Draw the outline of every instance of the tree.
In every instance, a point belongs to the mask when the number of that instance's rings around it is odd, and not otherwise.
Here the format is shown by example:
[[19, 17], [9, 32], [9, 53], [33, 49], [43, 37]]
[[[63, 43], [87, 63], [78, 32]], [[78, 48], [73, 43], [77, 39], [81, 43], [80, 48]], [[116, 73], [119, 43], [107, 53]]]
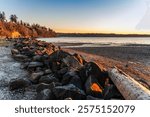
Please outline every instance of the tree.
[[17, 20], [18, 18], [15, 14], [10, 16], [10, 21], [17, 23]]
[[5, 12], [3, 12], [1, 13], [0, 11], [0, 21], [5, 21], [6, 19]]

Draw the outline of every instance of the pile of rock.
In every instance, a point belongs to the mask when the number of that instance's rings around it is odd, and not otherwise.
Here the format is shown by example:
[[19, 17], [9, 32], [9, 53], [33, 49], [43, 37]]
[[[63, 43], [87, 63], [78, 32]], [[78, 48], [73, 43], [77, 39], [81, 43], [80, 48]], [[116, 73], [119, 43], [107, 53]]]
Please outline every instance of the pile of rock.
[[54, 46], [53, 44], [33, 39], [19, 39], [15, 41], [14, 47], [11, 51], [14, 58], [15, 59], [22, 62], [22, 68], [28, 70], [30, 74], [31, 74], [29, 78], [25, 80], [24, 79], [14, 80], [9, 83], [10, 90], [23, 89], [28, 89], [31, 87], [35, 87], [37, 94], [36, 99], [41, 100], [65, 99], [82, 100], [86, 99], [90, 100], [101, 99], [112, 99], [117, 98], [122, 99], [122, 97], [115, 86], [111, 81], [106, 70], [102, 67], [98, 66], [96, 63], [92, 62], [87, 62], [81, 55], [77, 54], [73, 54], [73, 55], [69, 53], [64, 51], [59, 47]]

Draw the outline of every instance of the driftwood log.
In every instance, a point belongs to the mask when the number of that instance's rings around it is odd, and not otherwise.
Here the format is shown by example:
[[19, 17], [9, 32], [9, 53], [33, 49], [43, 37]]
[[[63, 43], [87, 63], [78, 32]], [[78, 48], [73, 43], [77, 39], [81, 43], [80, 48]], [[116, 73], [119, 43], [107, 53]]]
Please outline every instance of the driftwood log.
[[113, 68], [108, 71], [109, 75], [109, 76], [118, 89], [122, 95], [126, 100], [150, 100], [150, 90], [149, 90], [135, 80], [128, 75], [123, 72], [122, 71], [117, 69], [118, 68]]

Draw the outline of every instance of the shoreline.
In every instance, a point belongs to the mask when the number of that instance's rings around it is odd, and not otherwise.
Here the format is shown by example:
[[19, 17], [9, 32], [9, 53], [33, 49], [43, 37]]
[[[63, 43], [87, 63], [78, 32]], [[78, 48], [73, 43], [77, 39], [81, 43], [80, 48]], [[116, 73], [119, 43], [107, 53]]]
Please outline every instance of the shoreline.
[[[124, 71], [124, 72], [128, 74], [144, 86], [150, 89], [150, 85], [149, 74], [150, 73], [149, 68], [141, 64], [124, 61], [124, 62], [117, 60], [112, 59], [109, 57], [107, 57], [99, 55], [96, 53], [97, 55], [92, 54], [91, 50], [90, 52], [89, 49], [90, 48], [85, 48], [86, 52], [82, 50], [77, 50], [72, 48], [67, 49], [63, 48], [62, 50], [71, 54], [71, 56], [75, 54], [73, 53], [76, 53], [83, 56], [83, 57], [87, 62], [96, 62], [101, 68], [108, 69], [114, 66], [116, 66], [120, 69]], [[43, 55], [40, 55], [44, 52], [50, 56], [51, 56], [51, 52], [47, 50], [49, 49], [48, 48], [53, 50], [51, 47], [52, 47], [56, 48], [54, 50], [54, 53], [61, 48], [56, 47], [54, 43], [54, 46], [53, 44], [41, 41], [31, 40], [27, 40], [17, 41], [20, 39], [16, 40], [17, 44], [16, 42], [17, 45], [13, 46], [19, 51], [19, 53], [25, 52], [22, 49], [33, 48], [31, 49], [35, 48], [39, 49], [39, 48], [43, 47], [47, 46], [48, 47], [46, 50], [43, 48], [44, 50], [45, 51], [41, 51], [35, 50], [35, 52], [38, 52], [37, 55], [42, 57]], [[31, 68], [31, 72], [29, 69], [29, 73], [30, 71], [32, 76], [33, 75], [35, 71], [34, 72]], [[24, 47], [22, 48], [18, 47], [21, 43]], [[14, 50], [14, 58], [17, 54], [15, 53], [18, 51]], [[32, 56], [27, 52], [31, 52], [27, 50], [25, 56], [26, 54], [30, 56]], [[33, 47], [34, 43], [37, 44], [39, 45], [34, 47]], [[32, 62], [30, 59], [30, 57], [29, 56], [29, 61]], [[27, 60], [23, 61], [26, 62], [26, 61]], [[58, 72], [57, 70], [56, 73]], [[44, 53], [44, 57], [45, 55]], [[23, 55], [22, 57], [24, 57]], [[45, 70], [45, 67], [44, 68]], [[85, 97], [84, 98], [85, 100]]]

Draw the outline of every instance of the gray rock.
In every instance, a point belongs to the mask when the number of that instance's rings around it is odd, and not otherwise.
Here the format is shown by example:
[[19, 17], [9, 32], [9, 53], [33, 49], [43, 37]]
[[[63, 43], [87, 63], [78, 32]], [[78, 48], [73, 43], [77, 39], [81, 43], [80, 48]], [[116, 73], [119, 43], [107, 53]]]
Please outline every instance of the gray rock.
[[36, 61], [41, 62], [42, 60], [42, 56], [38, 55], [37, 55], [33, 57], [33, 61]]
[[92, 95], [89, 95], [85, 98], [88, 100], [104, 100], [104, 99], [91, 96]]
[[52, 72], [52, 70], [50, 69], [46, 69], [44, 72], [45, 75], [53, 73]]
[[66, 64], [66, 66], [70, 67], [71, 68], [78, 69], [82, 67], [82, 64], [76, 59], [72, 56], [68, 56], [64, 58], [63, 58], [62, 62]]
[[28, 68], [29, 68], [42, 67], [43, 65], [43, 63], [39, 62], [30, 62], [28, 66]]
[[41, 76], [44, 75], [44, 72], [40, 71], [42, 72], [38, 72], [32, 73], [30, 78], [28, 79], [34, 83], [37, 83]]
[[58, 80], [53, 74], [49, 74], [49, 75], [42, 76], [39, 80], [39, 83], [45, 83], [49, 84], [53, 82], [58, 82]]
[[57, 99], [65, 99], [69, 97], [73, 99], [74, 100], [79, 100], [86, 99], [86, 95], [84, 91], [78, 88], [74, 85], [73, 84], [69, 84], [69, 85], [62, 86], [58, 86], [54, 88], [53, 87], [53, 92], [55, 95]]
[[12, 49], [11, 51], [12, 55], [17, 54], [19, 54], [19, 51], [16, 49]]
[[11, 80], [9, 84], [9, 88], [12, 92], [12, 90], [21, 89], [25, 88], [31, 85], [32, 84], [28, 81], [23, 79], [19, 79], [15, 80]]
[[55, 98], [51, 90], [49, 89], [45, 89], [43, 90], [39, 93], [37, 95], [36, 100], [51, 100]]
[[24, 61], [28, 59], [28, 57], [24, 55], [18, 54], [17, 55], [13, 55], [14, 59], [20, 61]]

